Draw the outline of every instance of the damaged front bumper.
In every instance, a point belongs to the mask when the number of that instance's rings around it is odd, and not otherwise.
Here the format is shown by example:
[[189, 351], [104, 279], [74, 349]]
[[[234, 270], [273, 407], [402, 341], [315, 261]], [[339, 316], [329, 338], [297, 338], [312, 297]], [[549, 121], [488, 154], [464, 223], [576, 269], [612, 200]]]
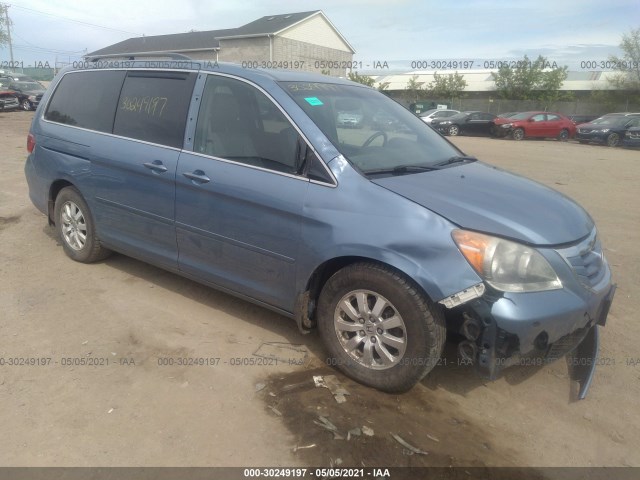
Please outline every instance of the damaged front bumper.
[[[488, 286], [480, 295], [456, 306], [440, 302], [450, 308], [448, 316], [449, 325], [465, 338], [458, 344], [458, 352], [464, 363], [473, 364], [481, 376], [493, 380], [505, 368], [513, 365], [540, 366], [565, 357], [568, 365], [570, 378], [578, 383], [578, 399], [584, 399], [591, 384], [598, 360], [599, 338], [598, 327], [605, 325], [616, 287], [611, 281], [611, 274], [595, 235], [578, 245], [562, 250], [542, 251], [562, 279], [563, 288], [555, 290], [525, 293], [507, 293], [497, 291]], [[476, 286], [469, 294], [480, 291]]]

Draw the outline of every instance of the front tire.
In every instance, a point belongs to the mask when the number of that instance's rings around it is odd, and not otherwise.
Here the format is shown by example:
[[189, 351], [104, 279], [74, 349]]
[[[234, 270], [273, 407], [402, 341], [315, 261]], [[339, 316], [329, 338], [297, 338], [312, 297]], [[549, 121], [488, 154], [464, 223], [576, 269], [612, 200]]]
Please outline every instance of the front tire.
[[26, 99], [22, 101], [20, 105], [23, 110], [27, 111], [31, 111], [32, 109], [32, 105], [30, 101]]
[[618, 146], [620, 142], [620, 138], [618, 134], [616, 133], [612, 133], [606, 138], [606, 142], [609, 147], [614, 147]]
[[460, 127], [457, 125], [451, 125], [448, 129], [448, 135], [453, 136], [458, 136], [460, 133]]
[[441, 355], [446, 335], [444, 315], [421, 291], [413, 281], [387, 267], [372, 263], [358, 263], [346, 267], [333, 275], [326, 283], [321, 293], [318, 306], [318, 326], [321, 337], [329, 353], [328, 362], [352, 378], [366, 385], [388, 392], [400, 392], [408, 390], [425, 376], [437, 363]]
[[524, 139], [525, 135], [524, 130], [521, 128], [516, 128], [512, 133], [512, 138], [515, 140], [519, 141]]
[[95, 224], [89, 208], [79, 191], [74, 187], [66, 187], [61, 190], [56, 198], [54, 210], [54, 219], [57, 232], [65, 252], [71, 259], [83, 263], [91, 263], [106, 258], [111, 252], [103, 247], [95, 231]]

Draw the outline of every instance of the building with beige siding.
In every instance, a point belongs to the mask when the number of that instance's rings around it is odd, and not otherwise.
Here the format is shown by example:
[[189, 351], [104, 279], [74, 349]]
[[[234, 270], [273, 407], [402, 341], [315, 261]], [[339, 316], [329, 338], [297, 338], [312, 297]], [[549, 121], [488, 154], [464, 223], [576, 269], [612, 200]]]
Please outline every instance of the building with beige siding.
[[321, 10], [265, 16], [238, 28], [131, 38], [90, 53], [85, 58], [90, 59], [142, 57], [151, 54], [157, 55], [177, 53], [185, 55], [193, 59], [215, 62], [230, 62], [256, 67], [298, 69], [306, 71], [323, 72], [338, 76], [345, 76], [355, 52], [353, 48]]

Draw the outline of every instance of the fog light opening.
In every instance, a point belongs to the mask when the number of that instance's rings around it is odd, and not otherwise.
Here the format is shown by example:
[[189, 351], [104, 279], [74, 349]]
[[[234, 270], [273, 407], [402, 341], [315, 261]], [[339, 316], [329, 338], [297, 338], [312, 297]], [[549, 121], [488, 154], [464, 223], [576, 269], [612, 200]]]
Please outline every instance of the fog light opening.
[[539, 350], [546, 350], [548, 347], [549, 338], [547, 333], [544, 331], [538, 335], [534, 341], [534, 343], [535, 347]]
[[481, 326], [477, 320], [465, 314], [465, 320], [461, 328], [461, 333], [469, 340], [473, 341], [477, 340], [481, 332]]
[[474, 363], [477, 355], [477, 349], [476, 344], [468, 340], [463, 340], [458, 346], [458, 352], [460, 356], [465, 362], [469, 362]]

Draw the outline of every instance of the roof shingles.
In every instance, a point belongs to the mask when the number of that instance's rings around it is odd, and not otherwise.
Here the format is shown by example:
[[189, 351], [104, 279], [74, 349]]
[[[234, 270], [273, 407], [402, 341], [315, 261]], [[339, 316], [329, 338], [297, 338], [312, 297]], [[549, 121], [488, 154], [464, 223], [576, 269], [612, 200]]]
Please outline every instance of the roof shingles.
[[124, 54], [159, 52], [179, 52], [199, 50], [206, 50], [219, 48], [219, 39], [250, 36], [260, 36], [273, 34], [281, 31], [299, 22], [320, 12], [319, 10], [303, 12], [265, 16], [238, 28], [204, 31], [152, 36], [134, 37], [95, 51], [86, 56], [93, 57]]

